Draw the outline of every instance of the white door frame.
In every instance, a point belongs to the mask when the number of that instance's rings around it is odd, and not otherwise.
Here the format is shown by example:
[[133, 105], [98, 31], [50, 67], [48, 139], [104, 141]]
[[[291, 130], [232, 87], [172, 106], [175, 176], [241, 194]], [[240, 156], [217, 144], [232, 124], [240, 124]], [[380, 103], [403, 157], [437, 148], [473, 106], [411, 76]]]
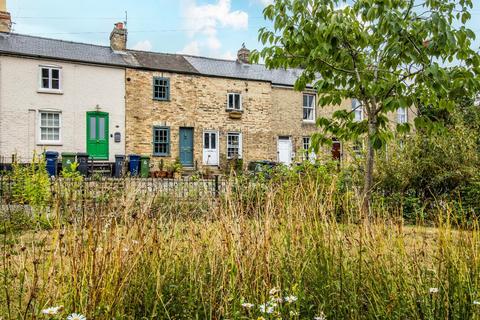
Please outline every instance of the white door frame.
[[[292, 137], [290, 136], [277, 136], [277, 162], [281, 163], [280, 158], [280, 152], [279, 148], [280, 142], [281, 140], [285, 141], [289, 141], [290, 145], [289, 159], [288, 162], [290, 162], [286, 165], [291, 165], [293, 162], [292, 158], [293, 152], [293, 146]], [[282, 138], [284, 139], [281, 139]]]
[[[219, 131], [217, 130], [204, 130], [202, 134], [202, 157], [203, 165], [214, 166], [219, 166], [220, 164], [219, 135]], [[215, 164], [206, 163], [208, 162], [206, 158], [205, 157], [205, 134], [207, 133], [215, 133], [216, 137], [216, 152], [217, 160]]]

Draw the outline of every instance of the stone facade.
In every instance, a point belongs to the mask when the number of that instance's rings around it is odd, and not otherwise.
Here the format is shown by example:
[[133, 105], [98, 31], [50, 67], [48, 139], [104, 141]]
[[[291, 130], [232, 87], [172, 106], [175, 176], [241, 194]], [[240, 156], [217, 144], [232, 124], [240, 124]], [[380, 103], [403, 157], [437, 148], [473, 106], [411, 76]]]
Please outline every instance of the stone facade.
[[[193, 149], [194, 167], [200, 169], [206, 166], [216, 170], [226, 164], [227, 152], [227, 133], [239, 131], [242, 135], [242, 158], [245, 165], [252, 160], [262, 160], [281, 161], [279, 139], [289, 139], [291, 143], [291, 162], [301, 162], [305, 155], [303, 139], [312, 136], [318, 129], [314, 121], [303, 121], [303, 94], [314, 94], [313, 91], [298, 92], [289, 87], [274, 86], [270, 82], [252, 81], [165, 72], [158, 72], [136, 69], [126, 69], [126, 154], [144, 154], [152, 156], [152, 167], [156, 168], [162, 158], [166, 164], [180, 159], [179, 136], [180, 128], [194, 128]], [[210, 166], [203, 155], [204, 131], [214, 131], [219, 133], [219, 165]], [[155, 126], [167, 127], [170, 131], [170, 153], [165, 156], [155, 156], [153, 150], [153, 130]], [[153, 80], [156, 76], [170, 80], [170, 94], [168, 101], [158, 101], [153, 98]], [[227, 109], [227, 93], [240, 93], [242, 98], [242, 111], [239, 119], [233, 119]], [[315, 107], [315, 119], [322, 116], [327, 117], [340, 109], [351, 109], [352, 100], [346, 100], [339, 106]], [[340, 151], [346, 158], [351, 151], [351, 146], [347, 147], [342, 145]], [[326, 147], [323, 151], [325, 157], [331, 157], [331, 150]], [[410, 110], [408, 118], [411, 122], [414, 116]], [[396, 114], [390, 114], [391, 120], [395, 122]]]
[[[203, 147], [203, 134], [205, 130], [217, 131], [219, 135], [219, 142], [220, 166], [224, 165], [227, 152], [227, 132], [238, 132], [242, 134], [242, 158], [245, 163], [252, 160], [265, 159], [274, 160], [275, 150], [275, 141], [271, 133], [272, 93], [271, 83], [267, 82], [238, 80], [194, 75], [127, 69], [126, 76], [126, 148], [127, 154], [132, 153], [153, 155], [153, 126], [169, 127], [170, 131], [170, 152], [168, 156], [160, 157], [152, 156], [152, 166], [157, 166], [160, 160], [164, 159], [165, 163], [175, 161], [179, 156], [179, 131], [181, 127], [193, 128], [194, 134], [194, 145], [193, 152], [195, 166], [200, 169], [204, 166]], [[153, 80], [154, 76], [170, 79], [170, 99], [166, 101], [158, 101], [153, 98]], [[242, 98], [242, 111], [239, 119], [233, 119], [227, 109], [227, 99], [228, 93], [240, 93]], [[215, 165], [212, 169], [219, 168]]]

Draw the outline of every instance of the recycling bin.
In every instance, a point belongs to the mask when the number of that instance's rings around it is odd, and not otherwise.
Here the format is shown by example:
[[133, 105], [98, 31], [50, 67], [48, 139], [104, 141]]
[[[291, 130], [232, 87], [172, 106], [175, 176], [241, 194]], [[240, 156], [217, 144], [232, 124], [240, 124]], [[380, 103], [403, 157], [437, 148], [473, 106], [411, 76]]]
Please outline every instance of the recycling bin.
[[76, 160], [76, 153], [64, 152], [61, 154], [62, 158], [62, 172], [72, 172], [73, 170], [72, 166], [73, 164]]
[[77, 153], [77, 160], [78, 166], [77, 168], [80, 173], [85, 176], [89, 175], [88, 174], [88, 163], [89, 155], [86, 153]]
[[129, 171], [131, 176], [134, 177], [135, 177], [139, 175], [140, 165], [140, 158], [142, 158], [138, 155], [132, 154], [130, 155], [129, 156]]
[[54, 151], [46, 151], [45, 154], [46, 165], [46, 169], [50, 177], [51, 176], [56, 176], [57, 174], [57, 169], [58, 159], [59, 153]]
[[141, 158], [140, 172], [140, 176], [143, 178], [147, 178], [149, 177], [150, 169], [150, 157], [146, 155], [142, 155]]
[[125, 160], [125, 155], [115, 155], [115, 177], [118, 178], [122, 177], [123, 175], [123, 171]]

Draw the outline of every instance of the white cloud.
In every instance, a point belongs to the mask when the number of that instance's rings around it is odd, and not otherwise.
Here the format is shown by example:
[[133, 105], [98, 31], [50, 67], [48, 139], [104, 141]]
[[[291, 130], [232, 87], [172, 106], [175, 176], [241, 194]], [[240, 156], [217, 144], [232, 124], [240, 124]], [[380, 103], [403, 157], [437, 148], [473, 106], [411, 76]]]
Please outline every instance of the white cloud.
[[231, 60], [236, 60], [237, 58], [237, 56], [230, 51], [225, 52], [222, 56], [221, 54], [221, 57], [222, 59]]
[[248, 29], [248, 13], [240, 10], [232, 11], [231, 6], [231, 0], [219, 0], [214, 4], [208, 4], [198, 5], [196, 0], [183, 0], [183, 12], [185, 20], [185, 26], [188, 31], [188, 36], [194, 40], [183, 49], [198, 50], [198, 55], [202, 49], [207, 49], [209, 55], [218, 55], [221, 48], [222, 44], [218, 36], [218, 28], [231, 28], [235, 30], [244, 30]]
[[200, 55], [200, 50], [199, 43], [196, 41], [192, 41], [192, 42], [186, 45], [179, 53], [183, 54], [192, 55]]
[[266, 6], [274, 3], [274, 0], [257, 0], [264, 6]]
[[153, 46], [152, 47], [152, 43], [148, 40], [144, 40], [136, 43], [132, 48], [134, 50], [147, 51], [151, 51]]

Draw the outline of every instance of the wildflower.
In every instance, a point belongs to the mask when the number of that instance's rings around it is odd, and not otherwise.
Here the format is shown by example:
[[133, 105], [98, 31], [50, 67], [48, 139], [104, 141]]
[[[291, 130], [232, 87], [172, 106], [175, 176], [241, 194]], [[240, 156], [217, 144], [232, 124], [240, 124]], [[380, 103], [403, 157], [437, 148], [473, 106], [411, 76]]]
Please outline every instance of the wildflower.
[[480, 301], [476, 300], [474, 302], [473, 300], [473, 305], [480, 305]]
[[257, 318], [257, 320], [265, 320], [265, 318], [260, 316], [260, 317]]
[[281, 291], [279, 290], [281, 289], [276, 288], [272, 288], [269, 292], [270, 295], [272, 296]]
[[250, 303], [242, 303], [241, 306], [247, 309], [250, 309], [254, 307], [254, 304]]
[[271, 302], [281, 303], [283, 302], [283, 298], [281, 297], [275, 297], [277, 298], [273, 298], [272, 297]]
[[67, 320], [86, 320], [86, 317], [85, 316], [81, 314], [74, 313], [70, 315], [67, 318]]
[[429, 291], [430, 294], [435, 294], [439, 292], [439, 289], [437, 288], [430, 288]]
[[315, 320], [326, 320], [325, 314], [322, 312], [324, 311], [322, 311], [319, 316], [315, 316], [314, 319]]
[[272, 314], [274, 311], [274, 307], [268, 307], [266, 311], [267, 314]]
[[266, 308], [267, 308], [266, 304], [261, 304], [260, 306], [259, 304], [259, 309], [261, 313], [265, 313], [266, 312]]
[[63, 309], [63, 306], [58, 306], [60, 307], [52, 307], [45, 309], [44, 309], [40, 312], [45, 315], [51, 316], [56, 315]]
[[289, 296], [288, 296], [284, 298], [285, 302], [290, 303], [292, 303], [298, 300], [299, 299], [295, 296], [291, 295]]
[[298, 311], [291, 310], [290, 312], [290, 316], [294, 316], [294, 317], [299, 315]]
[[135, 245], [138, 245], [139, 243], [139, 241], [135, 240], [134, 240], [131, 242]]

